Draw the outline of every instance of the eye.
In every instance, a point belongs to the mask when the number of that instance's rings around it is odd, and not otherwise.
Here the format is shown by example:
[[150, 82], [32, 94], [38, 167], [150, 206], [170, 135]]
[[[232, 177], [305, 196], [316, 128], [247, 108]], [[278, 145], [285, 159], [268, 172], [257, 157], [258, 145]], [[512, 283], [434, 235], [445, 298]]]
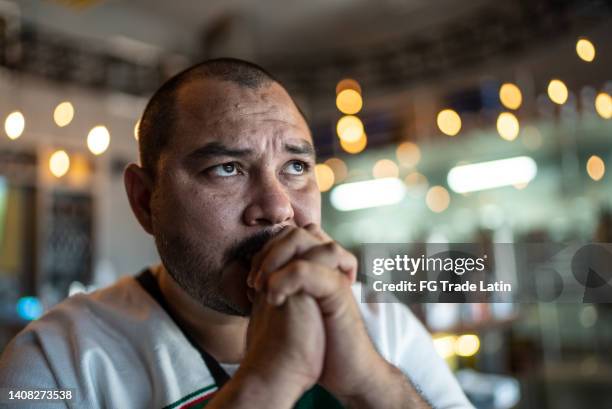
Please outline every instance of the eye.
[[308, 169], [308, 164], [304, 162], [295, 160], [288, 163], [286, 169], [286, 173], [293, 175], [303, 175]]
[[210, 169], [216, 177], [217, 176], [224, 177], [235, 176], [239, 174], [238, 169], [238, 168], [234, 162], [230, 162], [222, 164], [213, 167]]

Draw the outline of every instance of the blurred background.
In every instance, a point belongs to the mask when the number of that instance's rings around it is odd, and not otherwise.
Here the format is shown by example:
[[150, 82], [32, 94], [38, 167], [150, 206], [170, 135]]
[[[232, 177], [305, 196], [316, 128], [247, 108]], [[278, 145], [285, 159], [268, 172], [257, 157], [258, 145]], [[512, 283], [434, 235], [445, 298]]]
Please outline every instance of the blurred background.
[[[612, 241], [611, 184], [606, 169], [612, 158], [612, 2], [604, 0], [469, 0], [339, 0], [335, 1], [157, 0], [0, 0], [0, 115], [4, 127], [0, 140], [0, 351], [21, 328], [68, 295], [105, 286], [158, 260], [152, 239], [142, 231], [128, 207], [121, 174], [127, 163], [137, 160], [138, 121], [149, 96], [168, 77], [191, 64], [210, 57], [231, 56], [258, 62], [283, 81], [309, 118], [318, 151], [317, 177], [323, 197], [324, 229], [357, 254], [363, 242], [469, 242], [490, 243]], [[612, 310], [608, 304], [506, 304], [443, 304], [410, 306], [434, 335], [436, 348], [457, 374], [462, 386], [477, 408], [609, 408], [612, 397]], [[521, 259], [499, 261], [519, 267]]]

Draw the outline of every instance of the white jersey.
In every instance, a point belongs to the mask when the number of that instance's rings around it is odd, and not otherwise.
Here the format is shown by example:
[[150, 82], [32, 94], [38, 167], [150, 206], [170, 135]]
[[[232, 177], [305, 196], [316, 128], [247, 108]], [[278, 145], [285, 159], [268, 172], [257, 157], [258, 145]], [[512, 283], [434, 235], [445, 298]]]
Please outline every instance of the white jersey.
[[[10, 388], [14, 390], [39, 388], [70, 389], [77, 395], [70, 402], [54, 404], [45, 403], [43, 407], [95, 408], [201, 408], [217, 388], [215, 382], [199, 353], [160, 306], [133, 277], [125, 277], [110, 287], [90, 293], [72, 296], [48, 311], [44, 316], [30, 324], [11, 341], [0, 359], [0, 388]], [[436, 409], [472, 408], [444, 361], [435, 352], [430, 336], [408, 308], [399, 303], [360, 304], [360, 287], [357, 283], [353, 289], [370, 336], [382, 356], [403, 371], [415, 386]], [[235, 366], [221, 364], [231, 374], [236, 370]], [[21, 404], [13, 407], [22, 408], [31, 406]]]

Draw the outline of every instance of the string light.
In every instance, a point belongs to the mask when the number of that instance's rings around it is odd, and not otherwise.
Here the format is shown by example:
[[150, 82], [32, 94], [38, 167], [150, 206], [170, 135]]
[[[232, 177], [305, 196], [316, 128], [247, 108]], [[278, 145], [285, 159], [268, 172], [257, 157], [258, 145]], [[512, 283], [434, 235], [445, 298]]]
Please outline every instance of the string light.
[[579, 38], [576, 44], [576, 52], [580, 59], [587, 62], [591, 62], [595, 59], [596, 53], [595, 47], [593, 43], [589, 40], [585, 38]]
[[497, 129], [500, 136], [504, 139], [510, 141], [514, 140], [518, 136], [520, 128], [518, 120], [515, 115], [509, 112], [503, 112], [498, 116], [497, 123]]
[[345, 78], [338, 82], [336, 86], [336, 95], [340, 94], [343, 90], [349, 89], [354, 90], [360, 94], [361, 94], [361, 88], [359, 84], [356, 80], [349, 78]]
[[592, 155], [588, 160], [586, 165], [586, 169], [589, 177], [595, 181], [598, 181], [602, 179], [605, 173], [605, 163], [600, 157], [596, 155]]
[[336, 106], [341, 112], [345, 114], [352, 115], [357, 113], [361, 110], [363, 106], [363, 102], [362, 97], [360, 93], [353, 89], [345, 89], [338, 94], [336, 98]]
[[53, 116], [56, 125], [60, 127], [64, 127], [71, 123], [73, 119], [75, 111], [74, 112], [74, 107], [71, 102], [65, 101], [57, 105], [54, 111]]
[[53, 153], [50, 157], [49, 162], [49, 167], [50, 171], [55, 177], [59, 178], [65, 175], [68, 171], [70, 167], [70, 159], [67, 153], [63, 150], [58, 150]]
[[353, 142], [348, 142], [342, 139], [340, 141], [341, 148], [346, 152], [350, 154], [357, 154], [361, 152], [366, 148], [367, 144], [367, 137], [364, 132], [357, 141]]
[[548, 89], [547, 88], [549, 98], [555, 103], [561, 105], [567, 101], [568, 97], [568, 90], [565, 84], [561, 80], [557, 79], [554, 79], [549, 82]]
[[8, 115], [5, 121], [5, 131], [7, 135], [10, 139], [14, 140], [18, 138], [23, 134], [25, 127], [25, 118], [23, 114], [19, 111], [14, 111]]
[[522, 101], [522, 94], [519, 88], [515, 84], [509, 83], [505, 83], [500, 87], [499, 96], [501, 102], [506, 108], [514, 110], [518, 109], [521, 105]]
[[602, 92], [597, 95], [595, 99], [595, 108], [597, 112], [602, 118], [607, 119], [612, 118], [612, 99], [610, 95], [606, 93]]
[[110, 143], [110, 135], [108, 129], [104, 126], [97, 126], [92, 128], [88, 135], [87, 140], [87, 144], [89, 149], [93, 154], [98, 155], [102, 154], [106, 151]]
[[364, 128], [363, 124], [359, 118], [355, 116], [351, 115], [346, 115], [339, 119], [337, 126], [337, 133], [339, 138], [344, 141], [350, 143], [357, 142], [364, 133]]
[[458, 134], [461, 129], [461, 119], [458, 113], [451, 109], [445, 109], [438, 113], [437, 118], [437, 124], [440, 130], [445, 134], [450, 136], [454, 136]]

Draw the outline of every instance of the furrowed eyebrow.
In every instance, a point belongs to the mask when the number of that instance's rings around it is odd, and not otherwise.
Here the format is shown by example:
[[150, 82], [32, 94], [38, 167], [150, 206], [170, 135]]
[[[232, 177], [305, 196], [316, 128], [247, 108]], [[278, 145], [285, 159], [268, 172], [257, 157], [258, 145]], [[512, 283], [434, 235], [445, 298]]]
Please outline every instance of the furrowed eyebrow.
[[[203, 146], [192, 151], [186, 158], [187, 163], [199, 160], [222, 156], [229, 157], [245, 157], [253, 154], [253, 150], [249, 149], [238, 149], [228, 147], [219, 142], [211, 142]], [[292, 154], [314, 157], [316, 156], [314, 147], [309, 142], [305, 141], [301, 143], [296, 144], [292, 143], [288, 143], [284, 145], [285, 151]]]
[[230, 148], [218, 142], [211, 142], [193, 151], [188, 155], [187, 160], [191, 161], [199, 159], [204, 159], [219, 156], [242, 157], [250, 155], [253, 151], [249, 149], [240, 149]]
[[310, 143], [305, 141], [304, 143], [298, 144], [284, 144], [285, 151], [293, 154], [310, 156], [314, 158], [316, 156], [314, 147]]

